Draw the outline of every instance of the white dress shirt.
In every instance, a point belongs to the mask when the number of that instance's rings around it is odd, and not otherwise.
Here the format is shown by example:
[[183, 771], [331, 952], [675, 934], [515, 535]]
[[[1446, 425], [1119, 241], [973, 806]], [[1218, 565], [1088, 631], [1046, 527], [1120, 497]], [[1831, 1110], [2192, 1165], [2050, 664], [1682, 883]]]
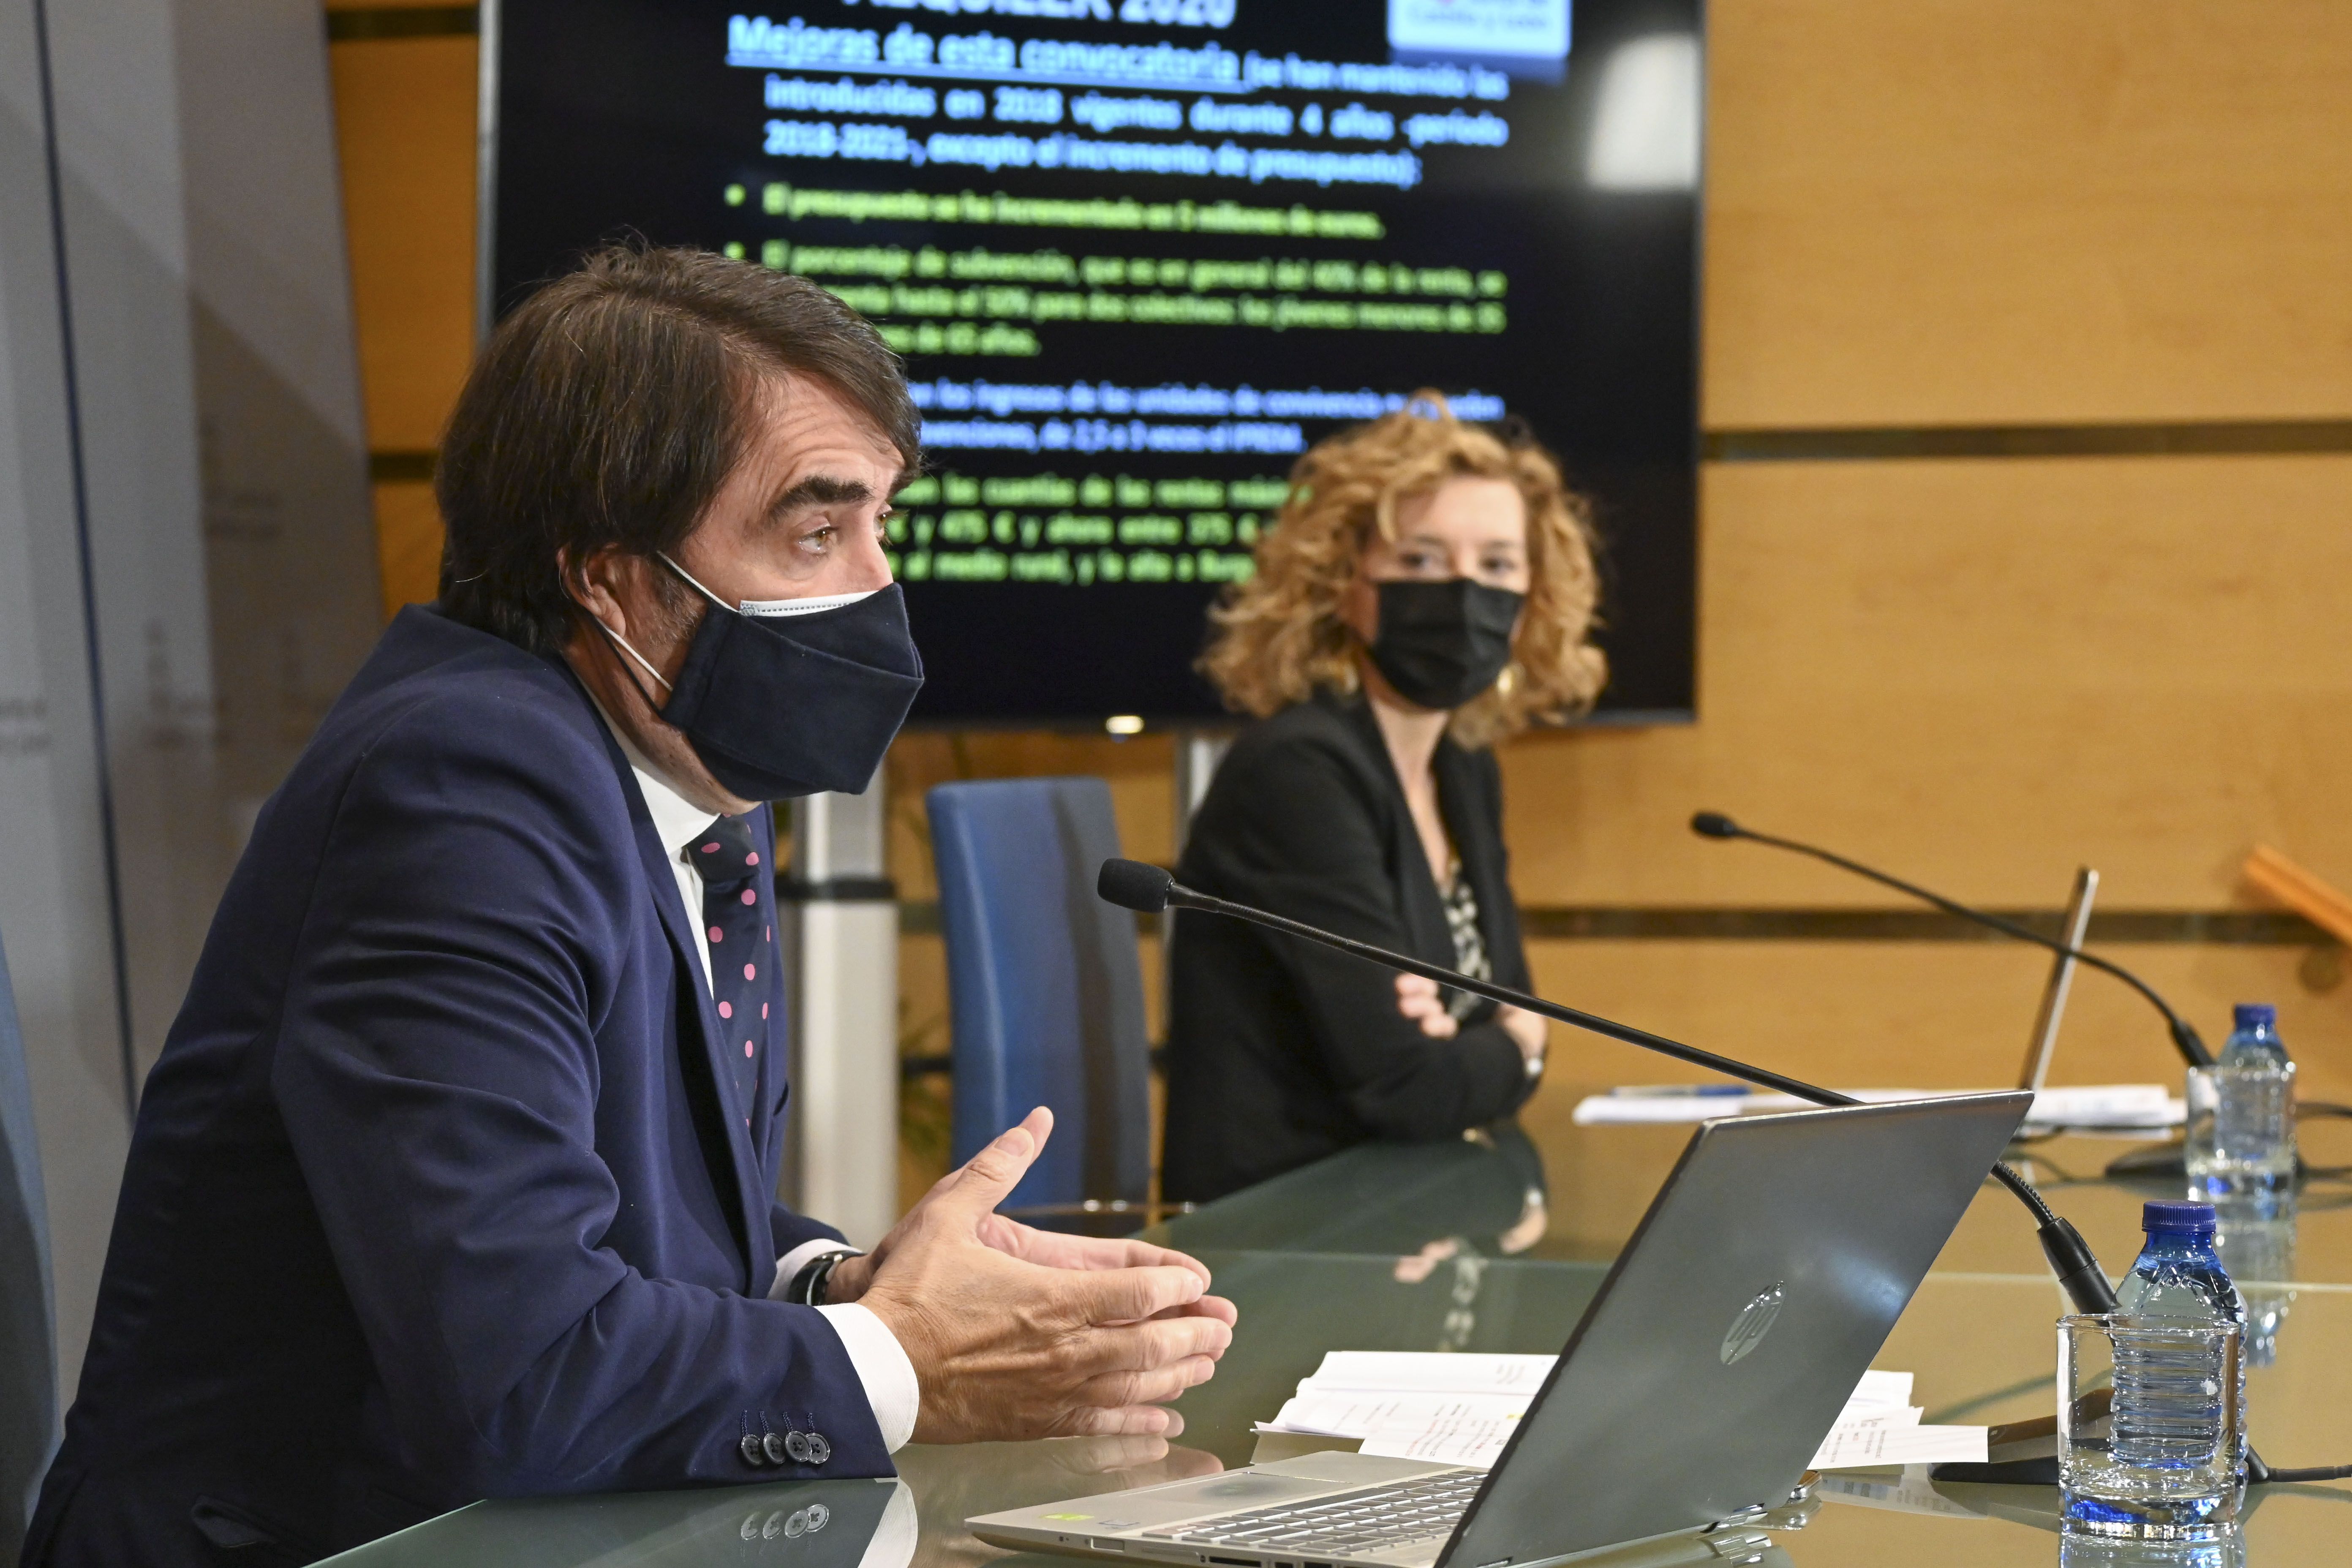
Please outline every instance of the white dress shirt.
[[[815, 1308], [835, 1331], [861, 1383], [887, 1447], [894, 1452], [910, 1439], [919, 1412], [919, 1384], [908, 1356], [887, 1326], [867, 1308], [851, 1302]], [[670, 850], [669, 864], [695, 939], [707, 994], [711, 978], [709, 940], [701, 917], [704, 885], [690, 863], [690, 847], [709, 830], [715, 816], [682, 796], [635, 748], [598, 703], [598, 710], [629, 762], [658, 837]], [[779, 1299], [803, 1268], [828, 1253], [855, 1253], [857, 1248], [820, 1237], [799, 1246], [779, 1259], [770, 1299]]]

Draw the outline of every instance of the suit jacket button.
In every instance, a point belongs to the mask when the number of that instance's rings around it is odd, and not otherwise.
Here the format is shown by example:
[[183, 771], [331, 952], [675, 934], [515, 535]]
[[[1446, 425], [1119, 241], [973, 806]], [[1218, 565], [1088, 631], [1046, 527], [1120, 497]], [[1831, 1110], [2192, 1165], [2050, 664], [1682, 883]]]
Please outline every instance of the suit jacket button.
[[821, 1466], [829, 1460], [831, 1451], [829, 1441], [820, 1434], [813, 1432], [807, 1434], [810, 1455], [807, 1462], [813, 1465]]
[[756, 1435], [746, 1434], [740, 1440], [739, 1447], [744, 1462], [758, 1468], [768, 1461], [761, 1437]]
[[784, 1441], [789, 1457], [797, 1463], [807, 1464], [813, 1460], [809, 1435], [795, 1430], [789, 1433]]
[[785, 1463], [788, 1457], [798, 1458], [798, 1454], [790, 1454], [790, 1444], [784, 1436], [770, 1431], [761, 1440], [767, 1459], [772, 1463], [779, 1465]]

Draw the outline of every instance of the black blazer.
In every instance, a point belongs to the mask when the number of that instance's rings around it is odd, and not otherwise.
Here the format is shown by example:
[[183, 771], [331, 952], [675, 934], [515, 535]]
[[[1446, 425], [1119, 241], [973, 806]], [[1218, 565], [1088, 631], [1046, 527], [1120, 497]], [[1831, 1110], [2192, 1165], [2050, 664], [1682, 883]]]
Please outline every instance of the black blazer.
[[[1426, 1141], [1448, 1138], [1514, 1110], [1533, 1089], [1520, 1052], [1484, 1003], [1452, 1040], [1433, 1040], [1397, 1010], [1393, 974], [1334, 950], [1231, 920], [1185, 912], [1171, 931], [1163, 1195], [1173, 1201], [1205, 1201], [1372, 1138]], [[1188, 886], [1451, 967], [1456, 959], [1441, 898], [1395, 772], [1366, 700], [1323, 694], [1255, 724], [1234, 743], [1193, 822], [1178, 875]], [[1446, 740], [1433, 759], [1443, 816], [1478, 902], [1482, 931], [1496, 982], [1525, 990], [1529, 982], [1502, 843], [1499, 769], [1490, 752], [1469, 752]]]

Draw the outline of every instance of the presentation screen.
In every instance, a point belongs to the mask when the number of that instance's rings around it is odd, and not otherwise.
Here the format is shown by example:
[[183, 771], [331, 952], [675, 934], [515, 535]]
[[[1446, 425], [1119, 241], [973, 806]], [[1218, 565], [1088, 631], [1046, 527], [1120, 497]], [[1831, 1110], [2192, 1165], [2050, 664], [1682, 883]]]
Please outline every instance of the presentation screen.
[[1465, 419], [1516, 422], [1555, 450], [1593, 506], [1604, 549], [1605, 719], [1686, 717], [1693, 702], [1697, 214], [1702, 73], [1697, 0], [781, 0], [765, 12], [692, 0], [499, 0], [483, 11], [495, 88], [485, 199], [488, 299], [504, 310], [598, 242], [626, 236], [716, 249], [817, 281], [867, 316], [901, 356], [924, 420], [928, 470], [898, 497], [890, 541], [929, 677], [916, 718], [942, 724], [1200, 723], [1222, 711], [1195, 668], [1216, 595], [1251, 571], [1253, 543], [1275, 521], [1293, 461], [1313, 442], [1433, 388]]

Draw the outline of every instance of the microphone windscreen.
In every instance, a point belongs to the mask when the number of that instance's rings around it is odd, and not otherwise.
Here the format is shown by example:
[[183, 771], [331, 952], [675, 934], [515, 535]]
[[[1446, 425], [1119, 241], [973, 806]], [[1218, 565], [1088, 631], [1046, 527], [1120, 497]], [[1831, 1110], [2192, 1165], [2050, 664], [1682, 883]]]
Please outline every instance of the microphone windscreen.
[[1722, 839], [1739, 837], [1740, 830], [1736, 823], [1727, 816], [1717, 813], [1702, 811], [1694, 815], [1690, 821], [1691, 829], [1700, 836]]
[[1098, 874], [1097, 893], [1104, 901], [1138, 912], [1157, 912], [1166, 909], [1174, 879], [1170, 872], [1147, 863], [1118, 858], [1105, 860]]

